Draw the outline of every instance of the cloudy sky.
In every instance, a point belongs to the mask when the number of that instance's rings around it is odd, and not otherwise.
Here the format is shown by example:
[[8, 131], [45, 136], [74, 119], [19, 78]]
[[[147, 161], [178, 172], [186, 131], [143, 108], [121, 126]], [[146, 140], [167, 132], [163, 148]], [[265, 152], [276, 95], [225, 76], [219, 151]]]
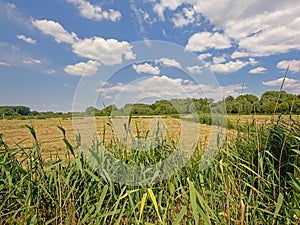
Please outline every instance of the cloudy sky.
[[99, 107], [113, 103], [121, 106], [126, 102], [150, 102], [156, 99], [188, 97], [208, 97], [221, 98], [228, 95], [236, 96], [242, 93], [260, 95], [267, 90], [279, 90], [284, 72], [289, 64], [290, 68], [286, 81], [285, 90], [291, 93], [300, 94], [300, 7], [299, 0], [257, 0], [245, 1], [223, 0], [113, 0], [76, 0], [26, 1], [0, 0], [0, 105], [26, 105], [36, 110], [45, 111], [71, 111], [75, 105], [79, 109], [95, 103]]

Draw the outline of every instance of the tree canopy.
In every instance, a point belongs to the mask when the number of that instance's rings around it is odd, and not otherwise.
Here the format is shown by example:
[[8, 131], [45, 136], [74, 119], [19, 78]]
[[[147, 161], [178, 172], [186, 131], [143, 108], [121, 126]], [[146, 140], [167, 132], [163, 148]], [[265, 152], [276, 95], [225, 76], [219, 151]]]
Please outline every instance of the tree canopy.
[[287, 114], [291, 112], [296, 114], [300, 114], [300, 95], [289, 94], [284, 91], [280, 92], [276, 91], [266, 91], [260, 98], [251, 94], [243, 94], [235, 98], [232, 96], [228, 96], [222, 101], [216, 102], [212, 99], [204, 98], [190, 98], [182, 99], [160, 100], [157, 101], [152, 104], [144, 104], [140, 103], [134, 104], [127, 104], [119, 109], [115, 106], [114, 106], [108, 110], [109, 106], [101, 110], [97, 110], [96, 115], [110, 115], [111, 109], [114, 108], [114, 115], [162, 115], [185, 114], [189, 114], [194, 112], [203, 113], [218, 112], [225, 113], [224, 104], [226, 107], [226, 112], [230, 114], [254, 114], [252, 113], [261, 114], [273, 114], [275, 109], [278, 114]]

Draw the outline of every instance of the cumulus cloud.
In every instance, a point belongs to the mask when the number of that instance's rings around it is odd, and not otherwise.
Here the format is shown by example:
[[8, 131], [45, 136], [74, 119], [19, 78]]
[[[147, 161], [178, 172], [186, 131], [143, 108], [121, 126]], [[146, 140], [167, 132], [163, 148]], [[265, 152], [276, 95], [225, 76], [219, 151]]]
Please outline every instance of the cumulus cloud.
[[92, 60], [87, 61], [89, 62], [80, 62], [74, 65], [69, 65], [64, 68], [64, 71], [69, 74], [72, 75], [85, 76], [89, 76], [95, 74], [98, 70], [99, 65], [101, 65], [97, 62]]
[[115, 21], [119, 21], [122, 17], [121, 13], [118, 11], [112, 9], [104, 10], [99, 6], [91, 4], [91, 3], [85, 0], [66, 0], [69, 2], [73, 4], [77, 7], [79, 11], [81, 16], [88, 19], [100, 21], [104, 20]]
[[132, 50], [132, 45], [125, 41], [119, 41], [115, 39], [105, 39], [101, 37], [94, 37], [82, 39], [79, 39], [75, 33], [70, 33], [63, 28], [58, 22], [46, 20], [33, 20], [33, 25], [39, 29], [45, 34], [49, 35], [55, 38], [55, 41], [59, 43], [67, 43], [71, 44], [73, 52], [77, 55], [91, 60], [97, 61], [102, 64], [106, 65], [110, 65], [121, 64], [123, 60], [127, 60], [134, 59], [135, 56]]
[[24, 40], [23, 41], [28, 43], [31, 44], [35, 44], [36, 42], [37, 41], [29, 37], [27, 37], [24, 35], [17, 35], [16, 38], [20, 40]]
[[[267, 56], [279, 53], [286, 53], [293, 49], [300, 49], [300, 42], [298, 37], [300, 34], [299, 28], [300, 22], [300, 7], [297, 1], [289, 0], [284, 2], [276, 0], [271, 2], [273, 3], [268, 5], [266, 1], [256, 1], [246, 7], [244, 12], [249, 9], [253, 10], [253, 14], [251, 14], [244, 16], [237, 14], [235, 19], [225, 21], [220, 24], [228, 35], [239, 41], [239, 48], [244, 50], [254, 56]], [[253, 8], [257, 5], [257, 9]]]
[[212, 64], [210, 65], [210, 69], [214, 72], [218, 73], [222, 73], [226, 74], [228, 73], [232, 73], [236, 72], [245, 67], [248, 65], [252, 65], [252, 66], [257, 64], [257, 61], [253, 58], [249, 58], [249, 60], [247, 61], [243, 61], [239, 60], [227, 62], [228, 63], [222, 63]]
[[183, 3], [190, 4], [197, 3], [197, 0], [162, 0], [158, 2], [156, 0], [154, 6], [153, 10], [157, 13], [160, 19], [163, 20], [165, 19], [164, 15], [164, 11], [167, 9], [173, 10], [173, 11], [177, 9], [180, 5], [185, 4]]
[[250, 74], [262, 74], [266, 72], [267, 71], [266, 68], [262, 67], [258, 67], [256, 68], [255, 68], [249, 71]]
[[132, 66], [135, 71], [140, 74], [140, 73], [144, 73], [149, 74], [158, 75], [160, 73], [160, 69], [156, 66], [155, 67], [148, 63], [144, 63], [146, 64], [133, 64]]
[[166, 94], [171, 95], [175, 93], [171, 91], [173, 90], [182, 84], [183, 84], [184, 80], [180, 78], [176, 79], [171, 78], [165, 75], [161, 76], [154, 76], [147, 78], [139, 80], [133, 83], [127, 84], [118, 83], [118, 84], [108, 88], [103, 91], [109, 93], [123, 91], [130, 92], [134, 92], [138, 91], [143, 92], [143, 91], [147, 92], [150, 91], [156, 93], [161, 91]]
[[162, 64], [164, 66], [169, 67], [173, 67], [181, 69], [182, 67], [180, 63], [174, 59], [164, 58], [160, 58], [162, 59], [157, 60], [157, 62]]
[[198, 59], [201, 61], [204, 61], [206, 59], [213, 56], [212, 55], [212, 54], [209, 53], [206, 53], [198, 55]]
[[236, 51], [231, 55], [231, 57], [232, 59], [241, 58], [249, 57], [250, 54], [246, 52]]
[[[280, 78], [279, 78], [275, 80], [263, 82], [264, 85], [269, 86], [280, 86], [282, 84], [284, 77]], [[289, 78], [285, 78], [285, 85], [289, 86], [292, 85], [293, 85], [299, 82], [300, 81], [298, 81], [294, 79]]]
[[214, 64], [218, 64], [222, 63], [226, 61], [226, 58], [223, 56], [219, 57], [213, 57], [213, 62]]
[[231, 61], [227, 63], [223, 64], [214, 64], [210, 66], [210, 67], [213, 72], [220, 73], [225, 73], [225, 74], [229, 73], [233, 73], [238, 71], [248, 65], [251, 62], [239, 61], [241, 60], [237, 60], [235, 61]]
[[119, 83], [115, 85], [111, 85], [98, 90], [103, 96], [118, 96], [116, 101], [119, 102], [128, 103], [128, 99], [129, 101], [136, 102], [142, 99], [151, 98], [165, 99], [180, 98], [194, 97], [195, 98], [206, 97], [210, 97], [216, 100], [222, 100], [223, 94], [237, 96], [239, 92], [242, 88], [242, 85], [240, 84], [218, 87], [213, 85], [201, 84], [197, 84], [193, 82], [179, 78], [172, 78], [164, 75], [162, 76], [154, 76], [143, 79], [141, 79], [129, 84]]
[[179, 13], [175, 14], [173, 18], [171, 19], [174, 24], [175, 27], [180, 28], [181, 28], [188, 25], [196, 22], [196, 14], [193, 8], [184, 8], [182, 13]]
[[253, 56], [266, 56], [273, 55], [279, 53], [286, 53], [293, 49], [297, 49], [300, 50], [300, 41], [298, 42], [296, 37], [300, 35], [300, 32], [294, 31], [290, 31], [287, 27], [283, 26], [284, 27], [278, 27], [271, 29], [265, 31], [259, 35], [255, 36], [247, 37], [239, 41], [239, 47], [247, 51]]
[[57, 22], [49, 20], [33, 20], [32, 23], [35, 27], [42, 31], [44, 34], [52, 36], [55, 40], [56, 42], [61, 43], [67, 43], [71, 44], [75, 42], [74, 41], [78, 39], [76, 34], [75, 33], [71, 33], [71, 34], [68, 32]]
[[[298, 80], [290, 78], [285, 78], [284, 84], [284, 88], [288, 90], [288, 91], [292, 93], [299, 94], [300, 90], [300, 80]], [[284, 77], [282, 77], [274, 80], [263, 82], [263, 85], [273, 87], [279, 87], [281, 86], [284, 79]]]
[[132, 46], [128, 42], [124, 41], [119, 41], [115, 39], [109, 39], [105, 40], [104, 38], [100, 37], [91, 37], [93, 38], [88, 38], [75, 42], [72, 46], [73, 52], [79, 56], [98, 61], [105, 65], [109, 65], [120, 64], [122, 63], [123, 59], [128, 60], [136, 58], [132, 51]]
[[226, 49], [231, 47], [231, 43], [229, 38], [225, 35], [217, 32], [213, 33], [207, 32], [201, 32], [195, 34], [190, 37], [187, 44], [185, 48], [188, 51], [196, 52], [200, 52], [204, 51], [208, 49]]
[[282, 61], [277, 64], [277, 68], [282, 69], [287, 69], [288, 65], [289, 66], [289, 70], [293, 72], [300, 72], [300, 60], [286, 60]]
[[[234, 0], [224, 0], [221, 5], [219, 0], [202, 1], [194, 0], [161, 0], [154, 4], [153, 10], [157, 13], [160, 19], [164, 20], [164, 12], [166, 9], [174, 11], [180, 6], [187, 5], [191, 5], [194, 11], [202, 15], [218, 30], [223, 30], [226, 35], [235, 41], [238, 45], [238, 52], [248, 53], [248, 56], [267, 56], [280, 53], [285, 53], [295, 49], [300, 51], [300, 29], [300, 5], [298, 0], [288, 0], [284, 1], [278, 0], [273, 0], [271, 4], [269, 0], [256, 0], [245, 2], [238, 2]], [[237, 58], [244, 55], [235, 54], [236, 59]]]
[[192, 74], [198, 74], [202, 72], [203, 68], [204, 67], [198, 66], [189, 66], [191, 67], [187, 67], [188, 72]]

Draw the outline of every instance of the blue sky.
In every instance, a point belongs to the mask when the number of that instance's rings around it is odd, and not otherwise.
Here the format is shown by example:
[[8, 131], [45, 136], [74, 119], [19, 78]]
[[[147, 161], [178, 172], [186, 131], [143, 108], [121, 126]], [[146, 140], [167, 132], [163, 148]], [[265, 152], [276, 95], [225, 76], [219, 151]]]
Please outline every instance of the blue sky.
[[212, 97], [216, 99], [229, 95], [237, 96], [242, 93], [250, 93], [260, 96], [265, 90], [279, 90], [285, 69], [290, 65], [290, 70], [286, 81], [285, 90], [291, 93], [300, 94], [300, 5], [298, 0], [274, 1], [260, 0], [244, 1], [222, 0], [139, 0], [110, 0], [105, 1], [87, 0], [16, 1], [0, 0], [0, 105], [26, 105], [35, 110], [44, 111], [63, 111], [80, 110], [89, 105], [94, 105], [100, 108], [104, 105], [115, 104], [121, 106], [127, 102], [150, 102], [156, 99], [187, 97]]

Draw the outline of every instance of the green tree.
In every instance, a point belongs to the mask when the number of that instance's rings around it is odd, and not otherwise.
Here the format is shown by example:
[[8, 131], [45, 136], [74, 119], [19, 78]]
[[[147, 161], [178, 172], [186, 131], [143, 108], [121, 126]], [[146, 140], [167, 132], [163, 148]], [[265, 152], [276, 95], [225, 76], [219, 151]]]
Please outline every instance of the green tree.
[[140, 104], [135, 104], [131, 107], [130, 114], [131, 115], [149, 115], [153, 114], [153, 111], [150, 105], [144, 104], [138, 103]]
[[176, 114], [178, 113], [176, 109], [171, 103], [170, 101], [166, 100], [160, 100], [156, 101], [153, 105], [153, 109], [155, 114], [164, 115]]
[[283, 102], [279, 105], [278, 110], [278, 112], [284, 114], [288, 114], [289, 112], [289, 108], [290, 110], [289, 105], [287, 102]]
[[85, 109], [85, 114], [88, 115], [95, 115], [95, 114], [97, 110], [98, 109], [92, 106], [90, 106]]

